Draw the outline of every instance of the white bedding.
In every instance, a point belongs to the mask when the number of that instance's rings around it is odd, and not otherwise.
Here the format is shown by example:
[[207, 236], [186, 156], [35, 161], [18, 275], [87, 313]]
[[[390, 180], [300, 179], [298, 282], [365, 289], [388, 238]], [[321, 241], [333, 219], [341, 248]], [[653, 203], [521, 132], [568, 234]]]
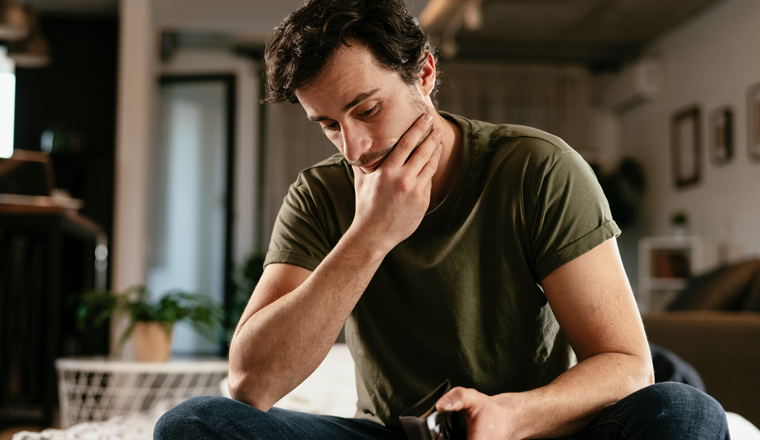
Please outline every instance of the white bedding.
[[[355, 413], [356, 395], [353, 362], [345, 344], [336, 344], [321, 365], [311, 376], [292, 392], [279, 401], [275, 406], [282, 408], [314, 413], [350, 417]], [[73, 426], [65, 430], [46, 430], [40, 433], [21, 432], [13, 436], [14, 440], [151, 440], [153, 427], [160, 416], [167, 408], [156, 407], [153, 411], [126, 417], [117, 417], [105, 422], [84, 423]], [[732, 440], [760, 440], [760, 431], [751, 423], [736, 413], [726, 413]], [[220, 392], [227, 394], [226, 381], [220, 385]]]

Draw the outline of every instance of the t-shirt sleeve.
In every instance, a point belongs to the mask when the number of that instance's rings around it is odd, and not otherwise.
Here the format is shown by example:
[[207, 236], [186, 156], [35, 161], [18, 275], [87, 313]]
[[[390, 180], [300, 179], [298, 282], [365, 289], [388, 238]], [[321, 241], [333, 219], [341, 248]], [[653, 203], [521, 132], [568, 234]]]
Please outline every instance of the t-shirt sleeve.
[[291, 185], [276, 219], [264, 265], [275, 263], [286, 263], [302, 267], [313, 271], [325, 257], [332, 247], [329, 241], [327, 231], [318, 221], [319, 216], [319, 208], [302, 174], [296, 182]]
[[556, 269], [589, 251], [609, 239], [620, 235], [620, 230], [612, 218], [609, 206], [596, 177], [591, 168], [579, 154], [571, 149], [561, 153], [547, 169], [538, 184], [536, 201], [531, 230], [532, 256], [537, 279], [542, 280]]

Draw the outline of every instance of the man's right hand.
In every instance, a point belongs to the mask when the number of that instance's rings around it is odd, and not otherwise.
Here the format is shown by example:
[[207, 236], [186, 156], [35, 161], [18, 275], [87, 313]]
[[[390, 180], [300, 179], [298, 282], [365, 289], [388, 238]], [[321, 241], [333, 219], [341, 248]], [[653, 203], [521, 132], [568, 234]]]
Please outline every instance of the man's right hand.
[[430, 206], [432, 179], [437, 169], [442, 150], [441, 139], [443, 133], [441, 129], [437, 128], [430, 132], [433, 115], [427, 112], [419, 118], [401, 138], [394, 149], [374, 172], [366, 175], [360, 167], [354, 167], [356, 196], [356, 213], [351, 228], [360, 228], [360, 235], [375, 242], [376, 249], [389, 252], [399, 243], [407, 238], [416, 230]]

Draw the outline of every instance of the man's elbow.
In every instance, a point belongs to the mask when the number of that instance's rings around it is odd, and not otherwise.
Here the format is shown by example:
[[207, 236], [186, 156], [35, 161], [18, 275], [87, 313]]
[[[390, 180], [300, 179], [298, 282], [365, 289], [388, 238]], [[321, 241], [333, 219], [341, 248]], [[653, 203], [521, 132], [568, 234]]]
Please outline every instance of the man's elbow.
[[231, 398], [256, 408], [266, 413], [275, 403], [269, 399], [264, 398], [264, 393], [257, 389], [253, 381], [244, 374], [233, 374], [231, 371], [228, 377], [228, 389]]
[[651, 356], [648, 352], [646, 355], [642, 355], [637, 357], [638, 362], [635, 374], [632, 375], [634, 391], [644, 388], [655, 383], [654, 374], [654, 370]]

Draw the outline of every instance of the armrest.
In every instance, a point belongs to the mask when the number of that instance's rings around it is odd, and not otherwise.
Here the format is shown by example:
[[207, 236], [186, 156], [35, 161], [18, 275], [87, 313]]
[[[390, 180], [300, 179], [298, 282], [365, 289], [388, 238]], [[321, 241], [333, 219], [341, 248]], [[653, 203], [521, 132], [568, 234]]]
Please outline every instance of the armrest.
[[650, 342], [667, 348], [695, 367], [704, 381], [707, 393], [717, 399], [727, 411], [735, 412], [743, 416], [756, 425], [760, 425], [760, 406], [757, 401], [760, 391], [760, 313], [750, 312], [682, 311], [653, 314], [642, 316]]

